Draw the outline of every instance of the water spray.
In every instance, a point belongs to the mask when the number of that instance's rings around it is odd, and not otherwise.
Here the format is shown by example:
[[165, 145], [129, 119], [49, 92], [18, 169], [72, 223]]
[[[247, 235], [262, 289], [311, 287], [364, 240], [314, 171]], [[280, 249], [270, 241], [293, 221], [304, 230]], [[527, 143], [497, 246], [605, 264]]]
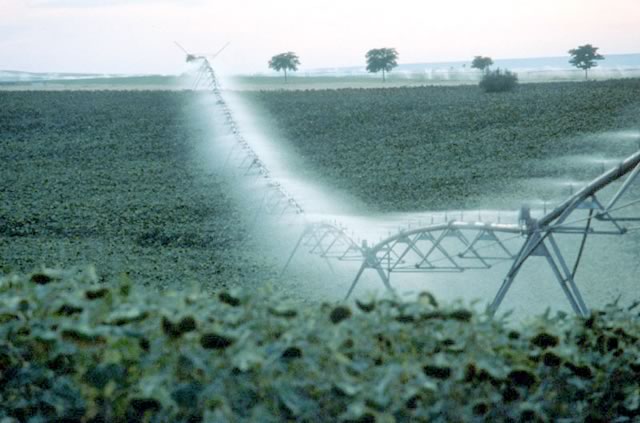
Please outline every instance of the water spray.
[[[447, 211], [443, 212], [443, 223], [435, 223], [434, 214], [430, 215], [431, 225], [415, 228], [401, 229], [372, 245], [356, 237], [337, 222], [309, 221], [280, 273], [285, 272], [300, 247], [310, 248], [309, 252], [325, 259], [361, 262], [360, 268], [345, 297], [350, 297], [365, 270], [374, 270], [389, 291], [394, 292], [390, 283], [391, 273], [463, 272], [468, 270], [487, 269], [500, 262], [512, 262], [511, 266], [489, 309], [492, 314], [496, 312], [524, 263], [535, 256], [545, 259], [575, 313], [584, 317], [590, 313], [575, 281], [575, 271], [579, 264], [586, 236], [595, 235], [623, 235], [628, 232], [624, 222], [640, 222], [640, 217], [634, 215], [622, 217], [614, 213], [640, 202], [635, 200], [620, 204], [629, 193], [628, 189], [640, 173], [640, 151], [574, 193], [573, 183], [569, 185], [570, 196], [548, 213], [545, 199], [543, 217], [535, 219], [528, 208], [522, 208], [519, 223], [502, 223], [501, 211], [497, 212], [497, 223], [483, 222], [479, 211], [477, 221], [466, 222], [463, 210], [459, 212], [460, 220], [450, 217]], [[248, 173], [255, 172], [263, 178], [267, 190], [262, 207], [270, 213], [282, 216], [291, 211], [301, 216], [306, 212], [297, 200], [272, 176], [270, 171], [241, 133], [231, 110], [220, 91], [214, 70], [206, 56], [190, 54], [183, 50], [187, 55], [187, 61], [197, 61], [201, 63], [199, 70], [217, 99], [216, 104], [223, 112], [226, 124], [232, 131], [236, 145], [244, 155], [241, 165]], [[572, 272], [555, 238], [565, 235], [583, 235], [580, 251]], [[625, 181], [605, 207], [598, 197], [606, 195], [601, 190], [620, 180]], [[582, 210], [588, 210], [589, 218], [568, 218]], [[596, 227], [591, 224], [595, 221], [603, 223], [606, 227]], [[515, 243], [519, 245], [517, 251], [510, 246]]]

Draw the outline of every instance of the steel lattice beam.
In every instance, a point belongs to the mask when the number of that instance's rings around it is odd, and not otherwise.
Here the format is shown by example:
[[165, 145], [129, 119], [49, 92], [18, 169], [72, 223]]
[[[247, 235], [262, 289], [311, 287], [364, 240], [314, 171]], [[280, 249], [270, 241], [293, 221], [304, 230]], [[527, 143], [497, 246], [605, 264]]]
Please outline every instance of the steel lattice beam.
[[[469, 269], [490, 268], [493, 261], [509, 259], [514, 261], [489, 308], [490, 313], [495, 313], [506, 295], [523, 264], [531, 257], [543, 257], [548, 264], [572, 308], [578, 315], [585, 316], [589, 314], [589, 309], [583, 299], [575, 280], [575, 274], [581, 255], [580, 251], [573, 270], [570, 269], [555, 238], [560, 235], [583, 235], [582, 247], [588, 235], [623, 235], [628, 231], [623, 222], [640, 221], [640, 216], [614, 217], [613, 212], [640, 203], [640, 199], [632, 199], [623, 205], [618, 205], [624, 196], [629, 194], [631, 184], [635, 181], [640, 173], [640, 151], [628, 158], [618, 166], [604, 173], [538, 220], [532, 218], [527, 207], [521, 210], [519, 223], [514, 225], [453, 221], [443, 224], [436, 224], [401, 232], [387, 238], [370, 248], [364, 248], [362, 265], [347, 294], [348, 299], [366, 269], [373, 269], [379, 274], [384, 285], [390, 289], [389, 278], [392, 272], [464, 271]], [[597, 197], [603, 189], [626, 177], [626, 179], [605, 208]], [[505, 244], [504, 234], [520, 234], [524, 241], [518, 253], [513, 255]], [[505, 256], [487, 255], [477, 246], [483, 240], [497, 247]], [[575, 214], [585, 210], [589, 212], [589, 218], [579, 218], [571, 223], [567, 220]], [[592, 228], [593, 218], [609, 225], [609, 228]], [[407, 257], [413, 252], [418, 259], [412, 266]], [[476, 260], [481, 266], [461, 262], [460, 259]], [[463, 232], [477, 232], [470, 242]], [[457, 239], [458, 245], [444, 242], [448, 238]], [[432, 255], [438, 251], [442, 256], [435, 260]], [[586, 226], [577, 225], [585, 220]], [[447, 265], [439, 265], [443, 261]]]

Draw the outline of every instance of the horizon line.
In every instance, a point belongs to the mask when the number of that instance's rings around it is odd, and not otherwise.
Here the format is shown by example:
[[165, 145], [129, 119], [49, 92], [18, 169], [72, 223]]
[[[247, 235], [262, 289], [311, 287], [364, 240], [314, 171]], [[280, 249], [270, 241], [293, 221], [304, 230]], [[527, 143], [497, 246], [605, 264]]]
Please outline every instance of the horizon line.
[[[0, 69], [0, 72], [8, 72], [30, 74], [53, 74], [76, 75], [94, 76], [107, 75], [114, 77], [133, 77], [156, 76], [181, 76], [182, 74], [143, 73], [94, 72], [56, 71], [26, 71], [14, 69]], [[563, 59], [571, 56], [567, 54], [566, 56], [544, 56], [522, 57], [510, 57], [494, 58], [490, 56], [494, 61], [515, 61], [524, 60], [557, 59]], [[398, 66], [425, 65], [452, 64], [457, 63], [471, 63], [472, 60], [465, 60], [458, 59], [449, 61], [417, 62], [399, 63]], [[341, 65], [337, 66], [333, 66], [319, 67], [299, 70], [296, 72], [311, 72], [315, 71], [357, 68], [363, 67], [365, 65]], [[248, 76], [263, 73], [270, 73], [268, 70], [266, 71], [240, 72], [229, 73], [230, 76]], [[640, 56], [640, 51], [631, 53], [620, 53], [604, 54], [605, 59], [612, 56]]]

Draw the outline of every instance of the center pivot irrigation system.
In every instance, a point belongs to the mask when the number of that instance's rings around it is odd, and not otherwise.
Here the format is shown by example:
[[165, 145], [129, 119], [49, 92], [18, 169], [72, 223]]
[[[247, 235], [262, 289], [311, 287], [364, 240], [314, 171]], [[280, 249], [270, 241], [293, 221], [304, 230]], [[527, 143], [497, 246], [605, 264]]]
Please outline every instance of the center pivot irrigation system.
[[[591, 235], [619, 236], [638, 230], [640, 226], [628, 226], [640, 221], [640, 209], [634, 206], [640, 203], [640, 193], [636, 183], [640, 169], [640, 151], [629, 157], [617, 166], [605, 172], [550, 211], [537, 218], [528, 207], [522, 206], [516, 223], [472, 221], [445, 218], [416, 228], [403, 229], [371, 246], [365, 240], [358, 244], [341, 224], [325, 222], [307, 222], [304, 230], [282, 270], [283, 274], [301, 247], [327, 260], [358, 261], [361, 265], [345, 297], [350, 297], [365, 271], [374, 271], [389, 291], [394, 292], [390, 282], [392, 273], [462, 272], [474, 269], [488, 269], [501, 262], [512, 263], [495, 297], [489, 307], [489, 313], [495, 314], [525, 262], [533, 258], [542, 258], [550, 268], [575, 313], [585, 317], [591, 312], [583, 299], [575, 279], [587, 238]], [[305, 214], [302, 206], [273, 178], [265, 165], [242, 135], [230, 109], [224, 99], [210, 60], [213, 56], [189, 54], [183, 49], [187, 55], [187, 62], [200, 62], [194, 89], [204, 86], [212, 91], [235, 140], [230, 156], [240, 154], [239, 165], [246, 175], [256, 174], [264, 178], [267, 190], [261, 209], [273, 214], [295, 213], [299, 215]], [[568, 262], [556, 238], [577, 235], [577, 255], [572, 264]]]
[[229, 106], [222, 95], [219, 83], [210, 61], [219, 55], [230, 44], [228, 43], [213, 55], [201, 55], [188, 53], [178, 42], [174, 43], [185, 53], [187, 62], [199, 62], [199, 65], [193, 87], [194, 91], [203, 85], [212, 91], [216, 99], [216, 105], [224, 115], [225, 123], [233, 134], [235, 141], [224, 165], [233, 159], [240, 160], [238, 167], [244, 170], [244, 175], [260, 175], [264, 180], [266, 189], [260, 208], [270, 214], [283, 214], [292, 211], [298, 214], [305, 213], [301, 206], [271, 174], [267, 167], [241, 133], [238, 125]]

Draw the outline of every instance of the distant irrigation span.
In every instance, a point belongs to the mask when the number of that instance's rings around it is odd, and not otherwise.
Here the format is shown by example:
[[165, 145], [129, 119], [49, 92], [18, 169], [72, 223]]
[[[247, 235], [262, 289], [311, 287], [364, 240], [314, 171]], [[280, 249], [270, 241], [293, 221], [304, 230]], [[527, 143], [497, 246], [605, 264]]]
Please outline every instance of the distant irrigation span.
[[235, 141], [225, 163], [234, 160], [239, 160], [238, 167], [243, 170], [244, 175], [259, 175], [264, 179], [267, 190], [262, 200], [261, 209], [270, 214], [282, 214], [292, 211], [301, 215], [304, 211], [300, 204], [295, 200], [278, 181], [273, 178], [269, 170], [265, 164], [243, 136], [230, 108], [221, 93], [219, 83], [214, 70], [206, 56], [187, 54], [187, 62], [195, 61], [200, 62], [193, 88], [195, 91], [203, 84], [212, 91], [216, 99], [216, 105], [224, 115], [226, 124], [232, 132]]
[[[462, 216], [458, 219], [446, 217], [441, 221], [399, 231], [372, 245], [366, 241], [356, 242], [343, 225], [323, 221], [308, 222], [282, 270], [283, 274], [298, 251], [304, 249], [327, 260], [354, 261], [362, 263], [346, 294], [348, 300], [365, 271], [374, 272], [389, 291], [394, 292], [390, 280], [392, 274], [459, 272], [492, 268], [495, 264], [507, 262], [511, 265], [499, 289], [489, 307], [490, 314], [495, 314], [525, 262], [533, 258], [541, 258], [549, 267], [576, 315], [587, 316], [590, 312], [576, 282], [576, 275], [588, 236], [621, 236], [639, 229], [640, 210], [632, 207], [640, 202], [639, 194], [631, 189], [640, 172], [640, 151], [629, 157], [617, 166], [603, 173], [550, 211], [535, 219], [529, 207], [521, 207], [516, 223], [468, 221]], [[235, 145], [230, 154], [241, 154], [237, 161], [245, 174], [257, 173], [266, 180], [267, 191], [261, 207], [268, 213], [281, 215], [287, 213], [304, 214], [304, 209], [271, 174], [264, 163], [243, 137], [230, 109], [224, 99], [214, 71], [207, 56], [188, 55], [186, 60], [200, 62], [194, 89], [203, 85], [212, 91], [229, 127], [235, 138]], [[578, 235], [578, 254], [571, 264], [561, 249], [558, 238]]]

